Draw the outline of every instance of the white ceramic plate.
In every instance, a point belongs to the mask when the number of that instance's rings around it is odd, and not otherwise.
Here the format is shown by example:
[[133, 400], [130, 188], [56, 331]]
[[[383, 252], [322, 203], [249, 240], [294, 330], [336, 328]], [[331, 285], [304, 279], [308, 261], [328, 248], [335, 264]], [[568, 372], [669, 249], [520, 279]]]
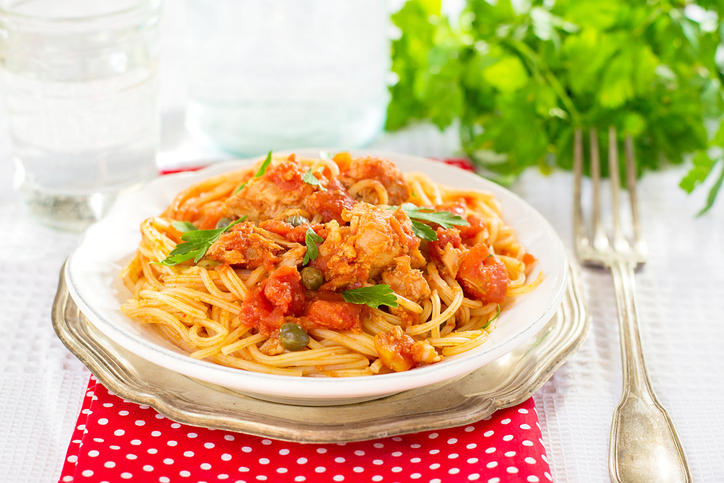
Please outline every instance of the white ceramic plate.
[[[117, 275], [133, 254], [140, 240], [140, 223], [146, 218], [160, 214], [177, 194], [186, 187], [205, 178], [247, 165], [257, 160], [236, 161], [213, 165], [200, 171], [166, 176], [159, 178], [140, 191], [120, 198], [106, 217], [87, 230], [79, 246], [68, 261], [65, 274], [70, 294], [87, 318], [107, 336], [138, 356], [178, 373], [268, 400], [307, 405], [324, 405], [353, 403], [445, 381], [467, 374], [510, 352], [536, 333], [554, 314], [564, 295], [568, 275], [565, 249], [555, 231], [539, 213], [514, 194], [495, 184], [471, 173], [441, 163], [407, 155], [381, 153], [393, 162], [403, 171], [425, 171], [438, 183], [452, 186], [492, 191], [501, 203], [505, 220], [515, 229], [518, 239], [540, 261], [535, 269], [544, 271], [544, 280], [532, 293], [519, 297], [513, 307], [501, 313], [497, 328], [485, 344], [467, 353], [447, 358], [443, 362], [401, 373], [349, 378], [299, 378], [248, 372], [193, 359], [171, 344], [121, 313], [119, 306], [132, 296]], [[317, 156], [319, 151], [297, 150], [298, 155]], [[352, 151], [353, 155], [380, 154]]]

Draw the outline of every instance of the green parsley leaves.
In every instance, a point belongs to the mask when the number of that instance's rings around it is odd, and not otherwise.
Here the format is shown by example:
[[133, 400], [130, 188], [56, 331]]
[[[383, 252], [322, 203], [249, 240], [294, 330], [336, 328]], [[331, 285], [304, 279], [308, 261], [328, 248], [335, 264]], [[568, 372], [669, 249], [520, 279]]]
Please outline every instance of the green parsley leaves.
[[[271, 163], [272, 159], [272, 151], [269, 151], [268, 155], [257, 172], [253, 177], [258, 178], [265, 174], [266, 170]], [[245, 182], [234, 191], [234, 195], [240, 191], [245, 187], [247, 183]]]
[[[416, 120], [430, 121], [442, 129], [454, 124], [464, 151], [488, 176], [507, 184], [531, 166], [547, 173], [555, 167], [571, 170], [575, 128], [597, 129], [600, 157], [606, 156], [608, 126], [615, 126], [621, 145], [626, 134], [633, 136], [638, 173], [663, 169], [669, 164], [689, 164], [691, 170], [682, 183], [684, 190], [705, 189], [710, 191], [704, 211], [710, 208], [724, 183], [724, 137], [720, 136], [724, 111], [724, 94], [719, 46], [724, 43], [724, 29], [718, 27], [724, 16], [724, 5], [717, 2], [630, 2], [614, 0], [527, 2], [465, 0], [458, 18], [448, 18], [439, 0], [408, 0], [391, 18], [402, 34], [392, 42], [392, 69], [397, 76], [387, 112], [386, 129], [397, 130]], [[701, 14], [691, 15], [688, 8], [698, 4]], [[608, 176], [608, 166], [603, 162], [603, 176]]]
[[[435, 223], [446, 229], [452, 228], [454, 226], [470, 226], [466, 220], [459, 216], [447, 211], [435, 211], [429, 208], [419, 207], [411, 203], [406, 203], [400, 206], [412, 221], [413, 231], [418, 238], [428, 241], [433, 241], [437, 240], [437, 235], [433, 229], [422, 221]], [[389, 209], [397, 209], [394, 206]]]
[[222, 228], [209, 230], [198, 230], [193, 224], [186, 222], [173, 222], [172, 225], [178, 230], [184, 233], [181, 238], [185, 243], [178, 244], [170, 253], [168, 257], [159, 263], [164, 266], [171, 267], [191, 259], [196, 263], [200, 261], [214, 242], [218, 240], [221, 235], [229, 230], [236, 224], [248, 218], [245, 216], [237, 220]]
[[313, 186], [317, 186], [323, 191], [327, 191], [327, 190], [314, 175], [310, 167], [310, 169], [304, 174], [303, 179], [304, 182]]
[[373, 308], [377, 308], [381, 305], [386, 305], [392, 307], [398, 307], [395, 294], [392, 290], [389, 285], [384, 284], [374, 285], [374, 286], [352, 289], [342, 292], [345, 301], [349, 303], [360, 304], [365, 304]]
[[318, 256], [318, 248], [316, 243], [320, 243], [323, 242], [323, 238], [316, 234], [310, 225], [307, 229], [305, 236], [305, 242], [307, 249], [303, 261], [303, 265], [307, 265], [311, 260], [315, 260]]

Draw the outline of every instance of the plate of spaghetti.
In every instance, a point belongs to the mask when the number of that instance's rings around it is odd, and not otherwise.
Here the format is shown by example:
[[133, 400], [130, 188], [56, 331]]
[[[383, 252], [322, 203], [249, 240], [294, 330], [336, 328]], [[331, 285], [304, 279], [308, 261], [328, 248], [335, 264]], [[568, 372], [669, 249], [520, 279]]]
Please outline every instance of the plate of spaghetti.
[[222, 163], [195, 172], [162, 176], [140, 191], [120, 198], [107, 217], [88, 229], [68, 262], [65, 275], [70, 294], [88, 319], [107, 336], [135, 354], [181, 374], [264, 399], [289, 403], [321, 405], [351, 403], [444, 382], [469, 373], [519, 347], [552, 317], [563, 297], [567, 280], [567, 261], [562, 242], [544, 218], [516, 195], [476, 175], [441, 163], [407, 155], [342, 152], [332, 156], [307, 149], [255, 159]]

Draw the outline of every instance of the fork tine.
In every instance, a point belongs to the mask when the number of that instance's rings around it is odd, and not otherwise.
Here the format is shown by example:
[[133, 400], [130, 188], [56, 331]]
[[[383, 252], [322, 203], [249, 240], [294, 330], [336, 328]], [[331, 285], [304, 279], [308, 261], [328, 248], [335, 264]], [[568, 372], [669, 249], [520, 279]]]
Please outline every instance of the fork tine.
[[612, 195], [613, 227], [613, 244], [616, 249], [624, 250], [628, 248], [628, 243], [625, 238], [622, 231], [620, 217], [619, 199], [620, 189], [620, 173], [619, 168], [618, 145], [615, 127], [611, 126], [609, 129], [609, 154], [608, 158], [609, 164], [609, 175]]
[[579, 128], [574, 131], [574, 154], [573, 158], [574, 164], [574, 203], [573, 226], [577, 249], [584, 246], [588, 246], [589, 242], [588, 237], [583, 222], [581, 198], [582, 198], [581, 192], [583, 164], [583, 150], [582, 133]]
[[590, 132], [591, 168], [591, 173], [593, 204], [593, 214], [594, 246], [598, 249], [604, 249], [608, 246], [608, 242], [601, 220], [600, 197], [600, 163], [598, 139], [597, 130], [593, 127]]
[[633, 141], [631, 136], [627, 135], [625, 141], [625, 154], [626, 168], [627, 188], [629, 193], [632, 215], [634, 243], [637, 251], [641, 256], [645, 256], [645, 244], [640, 232], [640, 223], [637, 199], [636, 190], [636, 177], [635, 158]]

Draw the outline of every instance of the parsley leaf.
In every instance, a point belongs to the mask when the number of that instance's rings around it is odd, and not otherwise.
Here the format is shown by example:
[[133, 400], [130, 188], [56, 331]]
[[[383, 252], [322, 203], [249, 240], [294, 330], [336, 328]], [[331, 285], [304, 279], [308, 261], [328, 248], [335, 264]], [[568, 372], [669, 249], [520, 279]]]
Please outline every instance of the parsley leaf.
[[[272, 151], [269, 151], [268, 155], [257, 172], [253, 177], [258, 178], [264, 175], [268, 166], [271, 164], [272, 158]], [[247, 182], [240, 184], [240, 186], [234, 191], [234, 195], [235, 194], [242, 190], [246, 186]]]
[[[447, 211], [435, 211], [429, 208], [419, 207], [411, 203], [406, 203], [400, 206], [411, 220], [413, 231], [418, 238], [428, 241], [433, 241], [437, 240], [437, 235], [433, 229], [420, 221], [425, 221], [438, 224], [446, 229], [452, 228], [454, 226], [469, 226], [469, 223], [464, 219]], [[387, 209], [397, 209], [397, 206], [392, 206]]]
[[383, 284], [347, 290], [342, 293], [345, 301], [349, 303], [360, 304], [365, 304], [373, 308], [377, 308], [381, 305], [386, 305], [392, 307], [398, 307], [395, 294], [392, 290], [389, 285]]
[[433, 241], [437, 240], [437, 236], [435, 231], [429, 226], [419, 221], [413, 219], [412, 221], [411, 219], [413, 231], [417, 237], [423, 240], [429, 241]]
[[447, 211], [435, 211], [428, 208], [420, 207], [410, 203], [406, 203], [401, 206], [410, 219], [422, 220], [439, 224], [445, 229], [449, 229], [455, 226], [469, 226], [469, 223], [464, 218]]
[[327, 191], [327, 190], [316, 177], [310, 168], [305, 174], [304, 173], [303, 180], [304, 182], [313, 186], [317, 186], [323, 191]]
[[[724, 149], [724, 83], [716, 46], [724, 45], [724, 28], [716, 28], [724, 15], [724, 5], [713, 1], [697, 2], [708, 15], [689, 15], [689, 2], [639, 3], [616, 1], [525, 2], [466, 0], [458, 19], [447, 18], [439, 0], [407, 0], [391, 18], [402, 34], [392, 42], [392, 70], [396, 76], [387, 110], [386, 129], [397, 130], [416, 120], [428, 121], [443, 129], [454, 124], [463, 150], [485, 175], [500, 183], [510, 184], [525, 170], [535, 166], [546, 174], [556, 166], [571, 171], [575, 129], [597, 129], [600, 157], [606, 158], [608, 127], [615, 126], [621, 142], [629, 134], [635, 145], [637, 173], [664, 169], [667, 165], [687, 163], [692, 168], [680, 184], [684, 190], [711, 189], [703, 211], [709, 210], [724, 183], [717, 169], [724, 169], [724, 157], [709, 157], [713, 148]], [[584, 171], [590, 173], [590, 156], [586, 156]], [[608, 176], [608, 166], [603, 162], [601, 175]]]
[[316, 244], [317, 243], [323, 242], [323, 238], [316, 234], [310, 225], [307, 229], [305, 236], [305, 242], [307, 249], [303, 261], [303, 265], [307, 265], [309, 261], [314, 260], [318, 257], [318, 248]]
[[[198, 263], [213, 243], [217, 241], [221, 235], [229, 230], [236, 224], [246, 219], [246, 215], [241, 218], [231, 223], [225, 227], [209, 230], [198, 230], [194, 225], [184, 222], [173, 222], [174, 227], [178, 229], [181, 227], [187, 230], [181, 238], [185, 243], [178, 244], [170, 253], [168, 257], [159, 263], [164, 266], [171, 267], [188, 260], [193, 259], [194, 263]], [[188, 225], [194, 226], [194, 229], [190, 229]]]
[[173, 223], [172, 221], [172, 226], [179, 231], [183, 233], [184, 233], [191, 231], [195, 231], [199, 229], [196, 226], [191, 223], [184, 221], [174, 221]]

